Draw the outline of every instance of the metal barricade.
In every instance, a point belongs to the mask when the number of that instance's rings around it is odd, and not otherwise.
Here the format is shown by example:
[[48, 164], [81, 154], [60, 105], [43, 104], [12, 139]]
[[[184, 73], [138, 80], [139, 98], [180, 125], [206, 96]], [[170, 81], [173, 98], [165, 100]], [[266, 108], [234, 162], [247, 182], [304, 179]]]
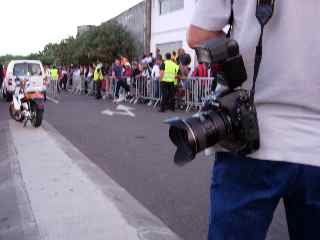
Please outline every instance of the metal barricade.
[[183, 84], [185, 91], [185, 99], [187, 107], [186, 106], [186, 111], [189, 111], [193, 109], [200, 109], [204, 102], [206, 98], [207, 98], [213, 94], [214, 86], [215, 82], [214, 78], [201, 78], [194, 77], [190, 78], [181, 80], [182, 85]]
[[136, 79], [135, 78], [134, 89], [134, 104], [139, 103], [144, 103], [146, 92], [146, 81], [147, 81], [145, 77], [140, 77]]
[[153, 108], [155, 108], [160, 104], [161, 98], [161, 88], [160, 79], [155, 78], [151, 78], [147, 83], [148, 87], [147, 86], [148, 92], [148, 93], [151, 105], [153, 105]]
[[114, 86], [113, 80], [111, 76], [106, 75], [104, 78], [105, 84], [104, 94], [103, 99], [107, 99], [114, 98], [114, 94], [113, 87], [114, 89], [113, 84]]
[[[215, 78], [209, 78], [191, 77], [189, 78], [181, 79], [176, 87], [176, 101], [178, 108], [188, 111], [200, 109], [206, 99], [213, 94], [215, 82]], [[161, 103], [161, 84], [159, 79], [142, 77], [138, 77], [137, 79], [127, 79], [127, 83], [130, 87], [130, 94], [132, 97], [129, 103], [144, 103], [155, 108]], [[114, 98], [117, 84], [117, 80], [110, 76], [107, 80], [108, 82], [105, 94], [105, 98]], [[73, 76], [73, 86], [72, 93], [76, 94], [80, 94], [84, 88], [80, 76]], [[56, 99], [59, 93], [58, 81], [50, 81], [48, 89], [48, 95]], [[89, 94], [94, 92], [92, 84], [95, 81], [89, 81], [88, 86]]]
[[46, 92], [47, 96], [53, 98], [53, 99], [57, 99], [59, 95], [60, 89], [59, 91], [58, 80], [54, 80], [50, 79], [47, 86]]
[[72, 77], [72, 87], [71, 94], [76, 95], [81, 95], [83, 93], [84, 85], [84, 77], [82, 75], [75, 73], [74, 73]]
[[84, 78], [84, 92], [85, 94], [91, 96], [89, 95], [93, 95], [93, 79], [90, 77], [86, 77], [88, 78]]
[[137, 79], [136, 79], [132, 85], [133, 91], [134, 101], [133, 101], [135, 104], [139, 102], [140, 103], [146, 103], [150, 106], [153, 106], [153, 108], [157, 107], [160, 102], [161, 98], [161, 92], [160, 81], [161, 80], [152, 78], [141, 77]]

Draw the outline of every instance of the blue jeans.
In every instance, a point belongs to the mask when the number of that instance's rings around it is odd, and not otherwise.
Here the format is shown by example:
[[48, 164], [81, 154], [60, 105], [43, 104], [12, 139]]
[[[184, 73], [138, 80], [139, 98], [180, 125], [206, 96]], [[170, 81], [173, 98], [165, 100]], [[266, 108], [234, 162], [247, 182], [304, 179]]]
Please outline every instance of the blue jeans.
[[209, 223], [209, 229], [208, 240], [264, 240], [273, 217], [273, 214], [281, 198], [284, 199], [290, 238], [292, 240], [306, 240], [319, 239], [320, 227], [320, 168], [290, 163], [266, 161], [237, 156], [230, 153], [217, 153], [216, 160], [213, 170], [213, 176], [211, 190], [211, 205]]
[[158, 98], [156, 99], [160, 98], [160, 81], [158, 78], [156, 81], [155, 79], [154, 90], [155, 94], [155, 98]]

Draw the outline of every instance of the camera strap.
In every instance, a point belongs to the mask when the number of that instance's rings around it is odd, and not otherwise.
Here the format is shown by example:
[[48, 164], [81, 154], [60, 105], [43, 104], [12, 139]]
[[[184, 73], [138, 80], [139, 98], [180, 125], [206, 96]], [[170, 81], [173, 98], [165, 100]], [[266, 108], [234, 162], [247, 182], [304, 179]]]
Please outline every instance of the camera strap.
[[234, 0], [231, 0], [231, 12], [229, 20], [229, 29], [227, 34], [227, 38], [230, 38], [233, 26], [234, 20], [234, 15], [233, 6]]
[[263, 54], [263, 37], [264, 29], [266, 25], [272, 17], [274, 12], [274, 10], [275, 0], [257, 0], [256, 14], [256, 18], [257, 18], [260, 25], [261, 30], [258, 44], [256, 48], [255, 58], [254, 69], [253, 83], [251, 91], [250, 96], [251, 101], [254, 102], [256, 83], [259, 72]]

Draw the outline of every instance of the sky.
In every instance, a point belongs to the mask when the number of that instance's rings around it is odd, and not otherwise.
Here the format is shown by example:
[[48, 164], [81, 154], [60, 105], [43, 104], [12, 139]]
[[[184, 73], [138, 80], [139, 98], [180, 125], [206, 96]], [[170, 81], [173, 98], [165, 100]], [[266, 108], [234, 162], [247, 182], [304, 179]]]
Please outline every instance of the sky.
[[1, 7], [0, 20], [0, 56], [5, 54], [24, 55], [41, 51], [46, 44], [51, 42], [55, 43], [67, 37], [76, 35], [77, 26], [82, 25], [97, 25], [119, 14], [123, 11], [142, 1], [143, 0], [65, 0], [1, 0], [0, 9]]

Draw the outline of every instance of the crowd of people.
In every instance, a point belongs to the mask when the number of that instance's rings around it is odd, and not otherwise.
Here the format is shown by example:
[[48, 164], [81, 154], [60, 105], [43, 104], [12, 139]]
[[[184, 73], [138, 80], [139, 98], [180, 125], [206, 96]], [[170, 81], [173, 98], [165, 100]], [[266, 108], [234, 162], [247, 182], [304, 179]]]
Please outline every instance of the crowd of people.
[[146, 54], [138, 61], [129, 62], [128, 58], [121, 56], [115, 59], [114, 63], [110, 65], [99, 63], [84, 65], [56, 66], [46, 66], [46, 73], [49, 79], [57, 81], [57, 91], [69, 90], [76, 94], [85, 94], [93, 96], [97, 99], [101, 99], [103, 96], [113, 99], [114, 103], [118, 103], [125, 100], [131, 100], [135, 94], [133, 91], [139, 88], [139, 92], [144, 91], [145, 86], [141, 84], [153, 79], [154, 97], [162, 99], [159, 110], [163, 112], [167, 110], [175, 110], [175, 99], [177, 94], [181, 93], [181, 88], [187, 88], [187, 84], [186, 79], [193, 77], [207, 77], [211, 76], [210, 67], [203, 63], [199, 63], [192, 72], [191, 66], [191, 57], [181, 48], [176, 51], [168, 52], [163, 56], [158, 48], [155, 54]]
[[[193, 69], [190, 55], [186, 53], [184, 49], [181, 48], [176, 51], [168, 52], [163, 55], [158, 48], [155, 53], [145, 54], [141, 59], [130, 62], [127, 57], [120, 56], [114, 60], [113, 64], [106, 64], [99, 62], [88, 64], [78, 65], [74, 64], [68, 65], [45, 65], [45, 84], [47, 87], [47, 91], [53, 90], [49, 94], [67, 91], [73, 94], [85, 94], [90, 96], [94, 96], [97, 100], [104, 98], [111, 98], [115, 104], [124, 101], [138, 101], [145, 101], [146, 98], [153, 99], [157, 99], [157, 105], [160, 101], [160, 106], [159, 111], [163, 112], [167, 110], [174, 110], [178, 104], [174, 101], [186, 95], [186, 89], [191, 88], [193, 83], [189, 81], [191, 77], [202, 78], [212, 77], [214, 72], [212, 66], [200, 62]], [[204, 84], [205, 80], [199, 80], [199, 90], [196, 94], [198, 99], [205, 95]], [[0, 84], [3, 80], [6, 67], [1, 65], [0, 70]]]

